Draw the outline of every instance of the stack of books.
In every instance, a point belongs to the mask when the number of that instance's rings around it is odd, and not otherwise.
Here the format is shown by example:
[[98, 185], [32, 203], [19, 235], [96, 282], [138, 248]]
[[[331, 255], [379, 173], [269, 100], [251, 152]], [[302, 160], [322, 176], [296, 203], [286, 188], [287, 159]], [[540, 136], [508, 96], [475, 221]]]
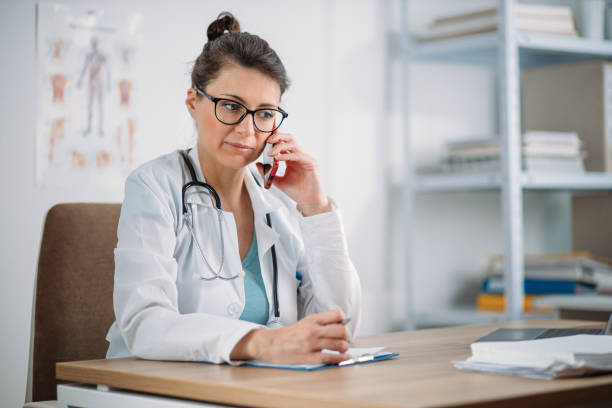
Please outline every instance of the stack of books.
[[[475, 10], [456, 12], [452, 14], [435, 17], [428, 26], [426, 31], [418, 36], [420, 40], [425, 41], [437, 40], [474, 34], [494, 31], [498, 30], [498, 20], [497, 7], [488, 7]], [[577, 36], [576, 25], [571, 8], [567, 6], [525, 4], [517, 3], [515, 7], [515, 30], [523, 32], [538, 33], [558, 35]]]
[[[548, 312], [548, 310], [539, 310], [531, 305], [536, 297], [547, 295], [595, 293], [599, 283], [609, 282], [612, 275], [612, 260], [594, 257], [587, 252], [573, 252], [561, 254], [527, 255], [524, 260], [524, 291], [525, 295], [524, 312]], [[503, 268], [503, 258], [500, 254], [491, 258], [486, 277], [482, 280], [481, 291], [477, 299], [477, 309], [481, 311], [504, 311], [505, 305]]]
[[582, 376], [586, 375], [599, 374], [612, 371], [612, 336], [606, 335], [598, 335], [580, 334], [578, 335], [518, 341], [485, 341], [481, 339], [471, 344], [471, 356], [463, 361], [452, 361], [455, 367], [462, 370], [490, 373], [516, 375], [529, 378], [550, 379]]
[[[585, 172], [584, 161], [584, 154], [578, 134], [574, 132], [529, 131], [523, 134], [521, 147], [522, 163], [522, 169], [527, 172], [580, 173]], [[501, 170], [501, 142], [499, 138], [489, 138], [485, 139], [475, 139], [457, 142], [447, 142], [447, 155], [442, 161], [442, 170], [453, 172], [472, 172], [495, 171]]]

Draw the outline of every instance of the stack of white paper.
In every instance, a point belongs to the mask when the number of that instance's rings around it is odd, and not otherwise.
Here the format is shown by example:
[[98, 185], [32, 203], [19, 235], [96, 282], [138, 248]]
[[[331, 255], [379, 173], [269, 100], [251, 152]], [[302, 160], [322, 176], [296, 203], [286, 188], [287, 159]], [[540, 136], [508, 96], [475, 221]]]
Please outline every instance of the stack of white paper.
[[564, 377], [579, 376], [592, 373], [612, 371], [612, 335], [581, 335], [521, 341], [502, 341], [476, 342], [471, 344], [472, 356], [464, 361], [453, 361], [454, 366], [459, 369], [473, 371], [518, 375], [526, 377], [550, 379]]

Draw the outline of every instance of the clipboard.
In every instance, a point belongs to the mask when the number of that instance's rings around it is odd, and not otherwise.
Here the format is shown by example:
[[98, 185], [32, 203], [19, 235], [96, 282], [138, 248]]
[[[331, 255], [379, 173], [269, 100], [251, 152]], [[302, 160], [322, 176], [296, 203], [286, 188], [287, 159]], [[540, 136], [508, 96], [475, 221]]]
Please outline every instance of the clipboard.
[[[364, 348], [350, 348], [347, 353], [354, 357], [350, 359], [337, 364], [279, 364], [267, 363], [259, 361], [249, 361], [243, 364], [244, 366], [270, 368], [305, 371], [313, 371], [323, 369], [342, 367], [375, 362], [385, 360], [399, 356], [399, 353], [387, 352], [382, 351], [383, 347], [382, 347], [368, 349]], [[323, 352], [332, 352], [324, 350]]]

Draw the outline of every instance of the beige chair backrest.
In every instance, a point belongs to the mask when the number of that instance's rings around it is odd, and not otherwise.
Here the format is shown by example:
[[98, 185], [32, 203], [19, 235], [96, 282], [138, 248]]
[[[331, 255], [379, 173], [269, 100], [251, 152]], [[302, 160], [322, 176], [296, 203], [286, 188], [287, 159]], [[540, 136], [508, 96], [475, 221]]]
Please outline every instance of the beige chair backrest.
[[104, 337], [114, 319], [113, 305], [114, 251], [117, 241], [117, 227], [121, 204], [74, 203], [56, 205], [49, 210], [45, 222], [40, 251], [36, 284], [33, 340], [32, 401], [56, 400], [55, 362], [104, 358], [108, 345]]

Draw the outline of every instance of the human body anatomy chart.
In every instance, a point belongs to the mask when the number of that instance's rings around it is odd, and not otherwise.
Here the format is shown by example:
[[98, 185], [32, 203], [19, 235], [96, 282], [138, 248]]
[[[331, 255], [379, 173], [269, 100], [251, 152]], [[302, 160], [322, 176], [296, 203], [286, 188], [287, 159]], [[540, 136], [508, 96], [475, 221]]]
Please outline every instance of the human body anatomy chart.
[[117, 8], [82, 6], [61, 4], [38, 4], [37, 9], [38, 24], [37, 37], [38, 94], [37, 109], [37, 179], [40, 184], [59, 186], [71, 185], [76, 182], [94, 182], [98, 185], [118, 186], [135, 164], [139, 140], [138, 97], [139, 44], [142, 36], [142, 14]]

